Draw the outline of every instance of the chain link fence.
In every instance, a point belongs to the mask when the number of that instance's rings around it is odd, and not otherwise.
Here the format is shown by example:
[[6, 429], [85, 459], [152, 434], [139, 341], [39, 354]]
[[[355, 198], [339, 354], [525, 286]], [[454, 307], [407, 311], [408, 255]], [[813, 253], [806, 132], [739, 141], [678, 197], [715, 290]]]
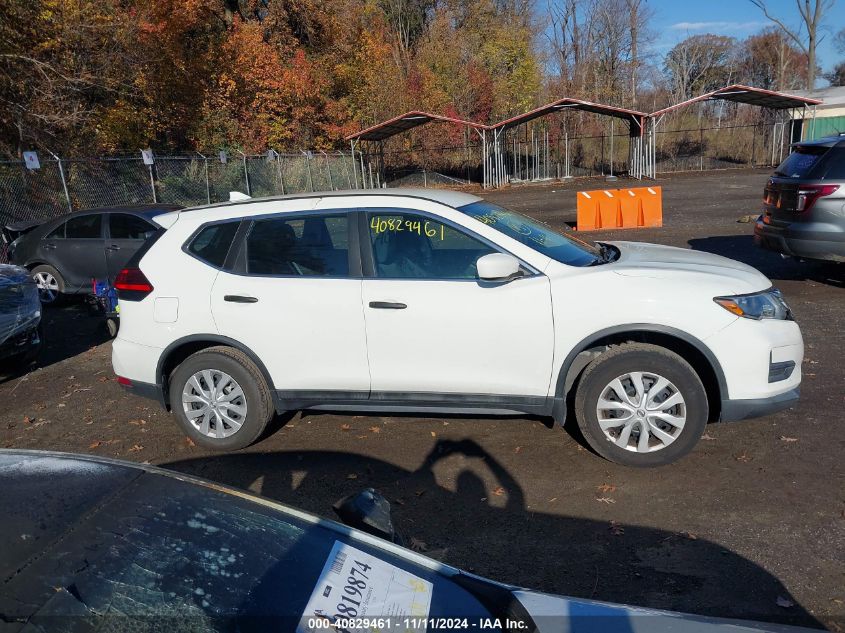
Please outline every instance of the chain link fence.
[[257, 156], [227, 156], [225, 161], [201, 155], [156, 157], [152, 165], [145, 164], [142, 158], [128, 157], [85, 159], [40, 158], [39, 169], [28, 169], [23, 161], [0, 161], [0, 224], [47, 219], [75, 210], [111, 206], [162, 203], [192, 206], [227, 201], [232, 190], [256, 197], [364, 187], [350, 153], [303, 152], [299, 154], [270, 153]]

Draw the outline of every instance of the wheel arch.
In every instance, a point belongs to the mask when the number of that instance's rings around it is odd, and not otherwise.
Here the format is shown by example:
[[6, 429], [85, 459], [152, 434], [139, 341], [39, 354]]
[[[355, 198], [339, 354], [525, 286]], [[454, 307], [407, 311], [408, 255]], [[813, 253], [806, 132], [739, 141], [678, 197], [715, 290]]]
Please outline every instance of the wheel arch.
[[555, 387], [555, 420], [565, 421], [568, 398], [573, 394], [579, 377], [588, 364], [612, 345], [632, 341], [652, 344], [675, 352], [690, 364], [699, 376], [707, 393], [710, 416], [710, 420], [718, 420], [721, 413], [721, 402], [728, 397], [727, 383], [720, 363], [715, 355], [704, 342], [677, 328], [652, 324], [631, 324], [610, 327], [600, 330], [583, 339], [570, 351], [559, 370]]
[[156, 382], [160, 385], [165, 404], [169, 403], [169, 376], [183, 361], [193, 354], [208, 348], [222, 345], [236, 349], [245, 354], [256, 366], [269, 387], [275, 410], [280, 413], [284, 410], [278, 397], [270, 374], [265, 365], [253, 350], [236, 340], [228, 337], [216, 334], [195, 334], [180, 338], [168, 345], [161, 354], [156, 369]]

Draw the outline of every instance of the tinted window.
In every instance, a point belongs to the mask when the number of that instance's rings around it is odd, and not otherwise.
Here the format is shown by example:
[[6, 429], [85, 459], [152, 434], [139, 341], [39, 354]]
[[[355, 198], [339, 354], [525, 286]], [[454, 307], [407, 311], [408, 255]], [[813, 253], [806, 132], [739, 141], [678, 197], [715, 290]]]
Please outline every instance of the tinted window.
[[112, 213], [109, 219], [110, 237], [114, 239], [123, 239], [140, 240], [145, 239], [151, 235], [155, 231], [155, 227], [145, 220], [137, 216], [125, 214]]
[[101, 226], [102, 215], [97, 214], [80, 216], [69, 219], [66, 223], [65, 237], [69, 239], [97, 239], [102, 237]]
[[58, 226], [48, 234], [46, 235], [45, 239], [51, 239], [64, 238], [65, 234], [65, 223], [62, 223]]
[[254, 222], [246, 241], [247, 251], [247, 270], [249, 274], [268, 275], [316, 276], [348, 276], [348, 222], [345, 214], [337, 215], [311, 215], [304, 217], [287, 216], [258, 220]]
[[222, 267], [224, 263], [236, 232], [240, 223], [240, 220], [208, 226], [201, 230], [189, 245], [188, 250], [202, 260], [216, 267]]
[[799, 146], [779, 165], [775, 172], [776, 175], [792, 178], [803, 178], [808, 176], [811, 169], [815, 166], [818, 161], [830, 148], [819, 146]]
[[845, 180], [845, 147], [837, 147], [830, 151], [833, 153], [827, 158], [828, 168], [825, 174], [825, 178], [829, 180]]
[[484, 201], [479, 201], [459, 208], [458, 210], [488, 225], [502, 233], [559, 262], [574, 266], [589, 266], [602, 261], [599, 249], [579, 239], [561, 234], [544, 224], [523, 215]]
[[473, 279], [477, 277], [476, 262], [480, 257], [497, 251], [479, 240], [438, 221], [423, 215], [386, 210], [382, 212], [372, 212], [368, 214], [369, 232], [373, 248], [376, 276], [388, 278]]

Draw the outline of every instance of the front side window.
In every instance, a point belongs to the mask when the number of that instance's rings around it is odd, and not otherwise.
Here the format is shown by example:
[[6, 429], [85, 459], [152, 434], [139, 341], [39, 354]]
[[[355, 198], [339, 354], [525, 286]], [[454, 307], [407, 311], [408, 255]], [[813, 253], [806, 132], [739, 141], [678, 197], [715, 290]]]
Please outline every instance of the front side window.
[[109, 218], [110, 238], [115, 239], [142, 240], [148, 238], [156, 229], [148, 222], [142, 218], [133, 215], [117, 213], [112, 213]]
[[67, 223], [63, 222], [53, 229], [50, 233], [45, 236], [45, 239], [61, 239], [65, 237], [65, 227]]
[[101, 228], [102, 216], [97, 213], [92, 215], [79, 216], [70, 219], [66, 222], [65, 235], [66, 239], [98, 239], [102, 237]]
[[299, 216], [287, 215], [254, 221], [246, 240], [246, 265], [248, 274], [282, 276], [345, 276], [349, 275], [348, 250], [348, 222], [346, 214]]
[[240, 220], [211, 225], [202, 229], [191, 242], [187, 250], [200, 259], [218, 268], [223, 266], [229, 250], [240, 223]]
[[498, 251], [483, 242], [465, 233], [425, 215], [408, 212], [385, 209], [368, 213], [369, 234], [373, 250], [375, 273], [379, 278], [455, 279], [477, 279], [476, 261], [481, 257]]
[[565, 264], [575, 266], [589, 266], [604, 261], [600, 249], [579, 239], [558, 233], [550, 227], [528, 217], [485, 201], [479, 201], [460, 207], [458, 210], [473, 218], [478, 220], [489, 226], [550, 258]]

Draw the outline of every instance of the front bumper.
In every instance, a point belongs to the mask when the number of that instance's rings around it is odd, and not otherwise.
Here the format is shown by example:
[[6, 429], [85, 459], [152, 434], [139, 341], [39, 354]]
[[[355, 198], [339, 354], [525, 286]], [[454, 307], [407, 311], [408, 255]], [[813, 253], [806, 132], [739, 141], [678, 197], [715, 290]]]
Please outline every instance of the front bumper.
[[18, 356], [29, 355], [34, 357], [40, 348], [42, 340], [38, 323], [38, 322], [27, 328], [12, 335], [0, 344], [0, 360]]
[[828, 232], [816, 230], [818, 227], [811, 223], [803, 227], [800, 223], [794, 223], [785, 227], [780, 227], [765, 223], [762, 219], [757, 219], [754, 231], [754, 240], [756, 245], [767, 250], [771, 250], [782, 254], [801, 258], [845, 262], [845, 241], [841, 232]]
[[732, 422], [769, 415], [796, 405], [800, 396], [800, 388], [796, 387], [787, 392], [766, 398], [722, 400], [720, 422]]

